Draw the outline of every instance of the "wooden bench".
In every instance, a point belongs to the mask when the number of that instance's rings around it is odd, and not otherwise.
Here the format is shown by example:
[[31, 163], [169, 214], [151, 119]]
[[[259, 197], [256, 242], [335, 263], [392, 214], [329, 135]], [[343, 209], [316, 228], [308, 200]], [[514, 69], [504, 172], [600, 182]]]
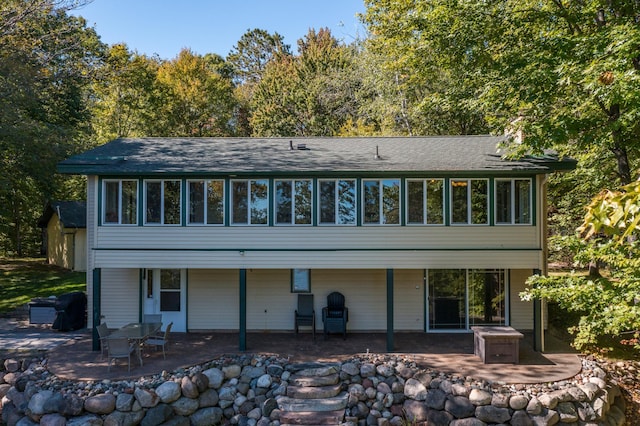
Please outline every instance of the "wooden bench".
[[519, 341], [525, 336], [512, 327], [500, 326], [478, 326], [471, 327], [474, 333], [474, 351], [475, 355], [480, 357], [484, 364], [495, 363], [512, 363], [517, 364], [519, 361]]

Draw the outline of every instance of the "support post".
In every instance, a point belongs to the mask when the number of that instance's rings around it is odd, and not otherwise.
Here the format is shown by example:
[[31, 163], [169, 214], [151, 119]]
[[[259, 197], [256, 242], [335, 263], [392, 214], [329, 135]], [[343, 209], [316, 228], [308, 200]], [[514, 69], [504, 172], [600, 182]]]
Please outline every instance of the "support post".
[[394, 349], [394, 269], [387, 269], [387, 313], [387, 338], [386, 340], [387, 352], [392, 352]]
[[101, 350], [99, 336], [96, 328], [101, 322], [101, 308], [100, 310], [101, 302], [101, 268], [93, 268], [92, 293], [92, 308], [93, 312], [92, 323], [92, 350], [97, 351]]
[[[534, 351], [541, 352], [544, 350], [544, 325], [542, 307], [542, 300], [537, 298], [533, 300], [533, 347]], [[534, 275], [540, 275], [541, 272], [538, 268], [533, 270]]]
[[240, 269], [239, 278], [239, 299], [240, 303], [239, 310], [239, 351], [246, 351], [246, 297], [247, 293], [246, 284], [246, 269]]

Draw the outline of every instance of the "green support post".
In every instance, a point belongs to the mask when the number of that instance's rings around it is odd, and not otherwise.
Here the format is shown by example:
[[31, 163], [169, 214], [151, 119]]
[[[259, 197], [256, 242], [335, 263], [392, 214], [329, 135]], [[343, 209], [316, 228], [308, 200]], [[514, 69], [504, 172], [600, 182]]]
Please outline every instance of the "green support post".
[[387, 340], [387, 352], [392, 352], [394, 349], [394, 269], [387, 269]]
[[93, 292], [92, 294], [93, 298], [93, 317], [92, 324], [93, 328], [92, 335], [92, 351], [100, 351], [100, 342], [96, 327], [101, 323], [101, 312], [100, 308], [101, 304], [101, 268], [93, 268], [93, 282], [92, 286]]
[[247, 294], [246, 283], [246, 269], [240, 269], [239, 286], [239, 298], [240, 302], [239, 311], [239, 351], [246, 351], [246, 298]]

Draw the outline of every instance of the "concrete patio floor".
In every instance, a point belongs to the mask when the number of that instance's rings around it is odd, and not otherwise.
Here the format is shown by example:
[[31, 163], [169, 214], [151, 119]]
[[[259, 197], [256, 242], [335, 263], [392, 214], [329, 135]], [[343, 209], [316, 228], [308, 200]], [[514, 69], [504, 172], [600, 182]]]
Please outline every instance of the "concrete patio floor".
[[[275, 355], [291, 362], [317, 361], [322, 362], [343, 361], [361, 354], [386, 354], [386, 335], [382, 333], [349, 333], [345, 339], [338, 335], [330, 335], [326, 341], [321, 332], [317, 333], [315, 341], [310, 333], [247, 333], [247, 351], [238, 352], [238, 333], [172, 333], [165, 360], [161, 351], [144, 351], [143, 366], [132, 359], [131, 373], [127, 372], [126, 361], [118, 360], [116, 365], [107, 372], [107, 359], [102, 359], [100, 351], [92, 351], [91, 334], [87, 330], [79, 336], [77, 332], [67, 341], [48, 350], [48, 369], [60, 378], [86, 381], [132, 379], [200, 364], [225, 355], [246, 354], [258, 354]], [[398, 333], [394, 335], [395, 350], [390, 355], [399, 355], [415, 361], [418, 365], [442, 372], [455, 374], [493, 382], [516, 383], [541, 383], [568, 379], [581, 371], [581, 362], [577, 354], [564, 343], [547, 338], [545, 353], [534, 352], [532, 348], [532, 336], [526, 335], [520, 345], [520, 364], [484, 364], [473, 352], [473, 337], [472, 333], [454, 334]]]

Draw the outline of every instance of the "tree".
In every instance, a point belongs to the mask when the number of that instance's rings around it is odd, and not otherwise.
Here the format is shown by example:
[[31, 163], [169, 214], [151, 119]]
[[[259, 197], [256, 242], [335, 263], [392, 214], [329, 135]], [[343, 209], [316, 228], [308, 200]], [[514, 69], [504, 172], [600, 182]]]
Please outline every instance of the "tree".
[[160, 99], [160, 105], [156, 119], [156, 127], [154, 135], [161, 136], [230, 136], [233, 132], [231, 127], [232, 115], [235, 105], [231, 81], [220, 74], [217, 67], [221, 63], [210, 57], [205, 58], [184, 48], [174, 60], [163, 63], [158, 69], [156, 84]]
[[306, 36], [298, 41], [298, 55], [284, 55], [274, 58], [266, 67], [260, 82], [256, 85], [251, 104], [252, 115], [250, 120], [255, 136], [327, 136], [339, 134], [341, 128], [357, 111], [356, 99], [352, 89], [355, 82], [349, 75], [353, 68], [355, 51], [352, 46], [341, 45], [326, 28], [317, 32], [311, 28]]
[[290, 54], [290, 46], [283, 43], [284, 39], [279, 33], [270, 34], [266, 31], [261, 29], [251, 29], [244, 33], [227, 57], [227, 61], [230, 65], [233, 71], [234, 82], [239, 85], [254, 85], [260, 81], [267, 65], [271, 60], [278, 56], [282, 55], [286, 56]]
[[92, 87], [94, 101], [92, 110], [93, 114], [92, 126], [98, 143], [105, 143], [117, 137], [140, 137], [152, 134], [156, 122], [155, 115], [158, 105], [155, 87], [155, 82], [160, 62], [158, 58], [151, 58], [130, 52], [125, 44], [115, 44], [108, 49], [103, 65], [98, 71], [100, 78], [96, 79]]
[[524, 299], [543, 298], [556, 302], [564, 309], [579, 313], [581, 317], [578, 326], [573, 330], [576, 334], [574, 345], [580, 349], [596, 345], [600, 337], [607, 336], [615, 336], [619, 338], [634, 337], [636, 346], [640, 348], [638, 341], [640, 334], [640, 301], [637, 297], [640, 293], [640, 246], [638, 240], [640, 217], [640, 180], [623, 187], [618, 191], [602, 191], [590, 204], [579, 231], [582, 236], [582, 243], [577, 246], [576, 261], [585, 263], [595, 259], [607, 265], [610, 274], [609, 278], [594, 278], [572, 275], [565, 277], [554, 277], [534, 276], [527, 281], [528, 287], [521, 295]]
[[583, 2], [518, 0], [409, 2], [398, 0], [368, 0], [365, 20], [371, 34], [371, 49], [389, 54], [385, 66], [397, 72], [403, 86], [422, 92], [406, 93], [411, 108], [418, 99], [425, 111], [437, 115], [437, 108], [443, 108], [470, 123], [476, 122], [479, 113], [493, 131], [500, 134], [508, 127], [524, 132], [524, 143], [513, 148], [515, 156], [560, 145], [574, 145], [576, 150], [587, 150], [594, 146], [604, 146], [613, 156], [620, 183], [631, 182], [632, 160], [637, 157], [640, 108], [640, 28], [637, 24], [640, 4], [630, 0], [611, 2], [592, 0]]
[[36, 0], [29, 1], [7, 0], [0, 4], [0, 249], [3, 253], [20, 255], [38, 253], [40, 234], [36, 227], [36, 220], [47, 201], [64, 192], [63, 179], [54, 177], [57, 162], [84, 146], [88, 113], [85, 92], [92, 76], [90, 66], [99, 61], [102, 45], [94, 31], [87, 28], [84, 20], [66, 14], [67, 10], [80, 2]]

